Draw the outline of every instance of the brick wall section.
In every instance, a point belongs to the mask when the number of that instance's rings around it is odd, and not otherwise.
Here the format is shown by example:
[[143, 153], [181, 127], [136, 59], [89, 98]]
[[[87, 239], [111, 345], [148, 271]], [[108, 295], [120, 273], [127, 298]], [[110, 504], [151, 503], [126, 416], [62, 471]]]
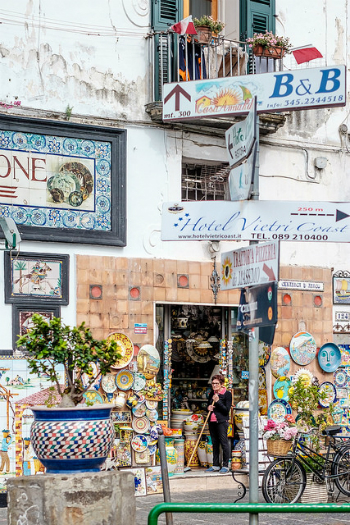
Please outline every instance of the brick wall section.
[[[96, 338], [105, 338], [112, 332], [121, 332], [130, 337], [135, 345], [153, 344], [154, 302], [195, 303], [214, 304], [212, 291], [210, 287], [210, 277], [213, 267], [212, 262], [196, 262], [113, 257], [84, 256], [80, 255], [76, 257], [77, 273], [77, 323], [84, 321], [91, 328]], [[305, 268], [289, 266], [280, 268], [280, 278], [304, 281], [322, 281], [324, 285], [324, 292], [316, 293], [309, 291], [278, 291], [278, 325], [273, 346], [288, 346], [293, 335], [299, 331], [306, 330], [314, 336], [318, 347], [332, 340], [332, 293], [331, 270], [320, 268]], [[237, 305], [239, 301], [239, 290], [219, 291], [217, 305]], [[103, 295], [101, 300], [89, 299], [89, 284], [99, 284], [103, 286]], [[321, 375], [328, 376], [318, 366], [317, 359], [307, 366], [321, 379]], [[189, 288], [178, 288], [178, 275], [189, 275]], [[147, 334], [134, 334], [134, 323], [147, 323]], [[133, 287], [140, 287], [140, 300], [130, 299], [129, 289]], [[282, 306], [282, 297], [287, 292], [292, 297], [292, 306]], [[322, 295], [322, 307], [315, 307], [313, 301], [314, 295]], [[301, 367], [292, 363], [291, 374]], [[322, 381], [329, 380], [325, 376]], [[217, 266], [219, 271], [220, 262]]]

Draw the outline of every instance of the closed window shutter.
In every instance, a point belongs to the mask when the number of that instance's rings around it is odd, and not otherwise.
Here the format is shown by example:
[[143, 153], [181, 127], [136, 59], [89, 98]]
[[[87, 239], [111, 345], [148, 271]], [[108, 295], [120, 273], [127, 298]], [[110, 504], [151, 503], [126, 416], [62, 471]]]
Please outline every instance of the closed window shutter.
[[183, 0], [152, 0], [152, 26], [155, 31], [166, 31], [169, 27], [182, 19], [182, 8]]
[[270, 31], [275, 32], [275, 0], [240, 0], [240, 37], [242, 41], [244, 41], [255, 33]]

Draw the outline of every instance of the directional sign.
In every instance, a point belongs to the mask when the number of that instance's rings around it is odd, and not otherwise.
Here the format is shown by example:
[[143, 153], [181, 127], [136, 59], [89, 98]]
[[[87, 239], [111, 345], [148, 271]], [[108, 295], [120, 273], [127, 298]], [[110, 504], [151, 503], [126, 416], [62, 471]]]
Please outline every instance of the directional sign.
[[237, 320], [237, 329], [242, 330], [253, 327], [270, 326], [277, 324], [277, 282], [275, 282], [248, 288], [242, 291], [241, 295]]
[[164, 84], [163, 120], [168, 121], [227, 115], [243, 115], [248, 113], [252, 107], [253, 96], [257, 96], [257, 112], [290, 111], [308, 108], [323, 107], [346, 106], [346, 70], [345, 65], [287, 71], [260, 74], [229, 77], [168, 84]]
[[179, 240], [183, 241], [200, 240], [266, 240], [326, 242], [350, 242], [350, 203], [339, 202], [259, 201], [250, 200], [237, 202], [223, 201], [211, 201], [168, 203], [163, 204], [162, 221], [162, 240]]
[[221, 254], [221, 290], [226, 290], [262, 284], [278, 280], [279, 264], [279, 244], [277, 240], [268, 242], [253, 244], [240, 249]]
[[226, 131], [225, 136], [228, 155], [228, 159], [230, 166], [234, 166], [238, 164], [249, 155], [255, 139], [256, 131], [256, 104], [254, 104], [252, 109], [250, 110], [246, 119], [233, 125]]
[[250, 196], [256, 162], [257, 145], [256, 143], [250, 155], [246, 160], [246, 161], [231, 170], [228, 178], [229, 188], [229, 192], [231, 201], [247, 200]]

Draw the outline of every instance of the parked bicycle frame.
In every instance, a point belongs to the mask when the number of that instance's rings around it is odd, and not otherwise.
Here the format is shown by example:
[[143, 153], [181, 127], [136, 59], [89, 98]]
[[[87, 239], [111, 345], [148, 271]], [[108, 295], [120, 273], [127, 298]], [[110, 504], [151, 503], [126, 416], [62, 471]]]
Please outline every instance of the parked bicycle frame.
[[350, 444], [340, 440], [341, 436], [336, 436], [341, 430], [341, 426], [329, 426], [322, 432], [328, 439], [327, 453], [323, 456], [304, 443], [303, 435], [298, 435], [294, 441], [291, 451], [287, 455], [275, 459], [267, 468], [263, 476], [262, 489], [263, 495], [267, 503], [296, 503], [303, 494], [306, 484], [306, 472], [305, 467], [313, 472], [315, 481], [321, 483], [326, 482], [328, 492], [333, 495], [334, 485], [344, 494], [350, 497]]

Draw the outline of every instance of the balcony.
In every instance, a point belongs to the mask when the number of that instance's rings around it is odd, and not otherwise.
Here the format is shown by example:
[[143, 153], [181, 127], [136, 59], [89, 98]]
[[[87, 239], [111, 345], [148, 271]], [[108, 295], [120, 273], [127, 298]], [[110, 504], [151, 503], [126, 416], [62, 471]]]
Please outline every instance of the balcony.
[[[197, 42], [195, 35], [186, 37], [170, 32], [155, 32], [148, 35], [148, 51], [150, 59], [150, 83], [149, 87], [150, 99], [145, 108], [152, 120], [158, 123], [162, 123], [162, 115], [163, 85], [172, 82], [185, 82], [202, 79], [215, 79], [261, 73], [273, 71], [279, 71], [283, 69], [283, 59], [278, 60], [261, 57], [257, 58], [253, 56], [246, 43], [227, 39], [220, 37], [211, 37], [208, 43]], [[192, 120], [164, 125], [190, 130], [196, 130], [200, 127], [202, 132], [213, 133], [213, 127], [217, 134], [223, 134], [234, 122], [244, 118], [240, 116], [230, 117], [211, 117]], [[273, 133], [285, 123], [285, 115], [276, 113], [259, 114], [260, 120], [260, 132], [264, 134]]]

